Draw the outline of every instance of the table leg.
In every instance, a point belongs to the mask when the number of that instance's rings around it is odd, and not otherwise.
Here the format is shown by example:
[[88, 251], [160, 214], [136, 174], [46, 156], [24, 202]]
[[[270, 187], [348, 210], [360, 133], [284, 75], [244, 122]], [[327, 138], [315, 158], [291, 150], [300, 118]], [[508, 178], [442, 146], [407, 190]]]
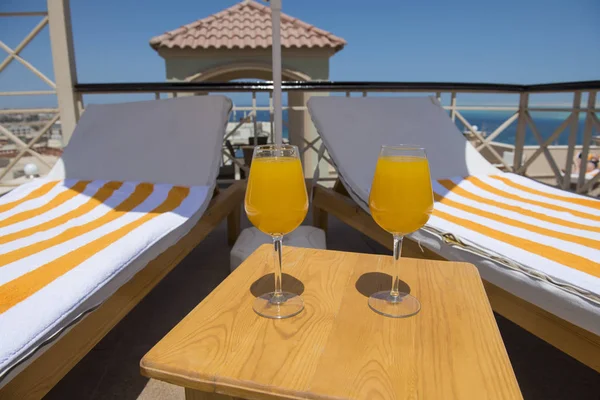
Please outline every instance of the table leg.
[[189, 388], [185, 388], [185, 399], [188, 400], [243, 400], [238, 398], [220, 394], [214, 393], [204, 392]]

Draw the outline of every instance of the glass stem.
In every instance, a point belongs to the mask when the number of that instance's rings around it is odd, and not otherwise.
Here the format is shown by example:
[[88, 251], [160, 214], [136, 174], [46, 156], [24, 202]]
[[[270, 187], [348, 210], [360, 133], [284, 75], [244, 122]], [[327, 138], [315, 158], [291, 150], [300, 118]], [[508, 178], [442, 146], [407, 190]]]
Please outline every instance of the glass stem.
[[283, 297], [282, 284], [282, 242], [283, 236], [279, 235], [277, 236], [272, 236], [274, 248], [273, 257], [274, 255], [275, 279], [275, 286], [274, 295], [272, 301], [277, 302], [282, 302]]
[[395, 299], [399, 296], [399, 284], [400, 260], [402, 247], [403, 237], [402, 235], [393, 234], [393, 246], [394, 268], [394, 275], [392, 284], [392, 288], [390, 293], [391, 297]]

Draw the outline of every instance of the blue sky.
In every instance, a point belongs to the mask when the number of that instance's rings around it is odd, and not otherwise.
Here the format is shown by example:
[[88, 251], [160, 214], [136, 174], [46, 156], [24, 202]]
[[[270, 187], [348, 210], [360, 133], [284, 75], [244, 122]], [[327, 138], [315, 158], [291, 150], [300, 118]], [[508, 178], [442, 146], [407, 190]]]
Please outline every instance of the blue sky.
[[[346, 39], [349, 45], [331, 59], [331, 80], [352, 80], [491, 82], [512, 83], [538, 83], [600, 79], [600, 20], [600, 0], [520, 0], [488, 1], [484, 0], [424, 1], [379, 0], [375, 1], [333, 0], [283, 0], [283, 11]], [[79, 82], [163, 81], [165, 77], [164, 62], [148, 44], [150, 38], [165, 31], [207, 16], [235, 4], [236, 0], [144, 0], [72, 0], [73, 31]], [[44, 90], [48, 87], [14, 60], [0, 75], [0, 91]], [[5, 18], [0, 21], [0, 39], [13, 49], [39, 21], [39, 17]], [[21, 54], [49, 77], [53, 75], [47, 27]], [[47, 3], [42, 0], [0, 0], [0, 11], [32, 11], [45, 9]], [[49, 104], [55, 100], [25, 97], [0, 98], [0, 107], [18, 107]]]

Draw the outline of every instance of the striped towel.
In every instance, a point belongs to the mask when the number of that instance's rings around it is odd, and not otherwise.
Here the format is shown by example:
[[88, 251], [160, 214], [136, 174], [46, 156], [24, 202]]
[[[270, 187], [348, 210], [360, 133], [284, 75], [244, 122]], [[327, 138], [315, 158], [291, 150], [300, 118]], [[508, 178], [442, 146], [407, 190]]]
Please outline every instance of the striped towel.
[[0, 371], [19, 358], [41, 338], [59, 328], [71, 312], [156, 242], [185, 222], [205, 204], [210, 187], [185, 187], [162, 184], [122, 182], [65, 180], [61, 181], [37, 180], [20, 187], [0, 199]]
[[440, 180], [432, 184], [436, 203], [428, 225], [444, 232], [450, 232], [463, 240], [513, 260], [559, 282], [574, 286], [584, 293], [600, 296], [600, 201], [553, 188], [524, 177], [508, 173], [496, 175]]

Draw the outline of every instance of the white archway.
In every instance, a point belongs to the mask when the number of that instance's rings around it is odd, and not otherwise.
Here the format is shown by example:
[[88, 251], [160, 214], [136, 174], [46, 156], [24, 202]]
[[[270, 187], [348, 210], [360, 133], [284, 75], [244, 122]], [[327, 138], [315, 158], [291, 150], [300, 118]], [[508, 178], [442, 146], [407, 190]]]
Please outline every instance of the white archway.
[[[229, 63], [203, 70], [185, 78], [185, 82], [223, 82], [246, 78], [253, 79], [271, 80], [272, 74], [271, 65], [260, 63], [234, 62], [236, 63]], [[282, 68], [282, 75], [284, 80], [295, 81], [310, 81], [311, 77], [304, 73], [287, 68]]]

